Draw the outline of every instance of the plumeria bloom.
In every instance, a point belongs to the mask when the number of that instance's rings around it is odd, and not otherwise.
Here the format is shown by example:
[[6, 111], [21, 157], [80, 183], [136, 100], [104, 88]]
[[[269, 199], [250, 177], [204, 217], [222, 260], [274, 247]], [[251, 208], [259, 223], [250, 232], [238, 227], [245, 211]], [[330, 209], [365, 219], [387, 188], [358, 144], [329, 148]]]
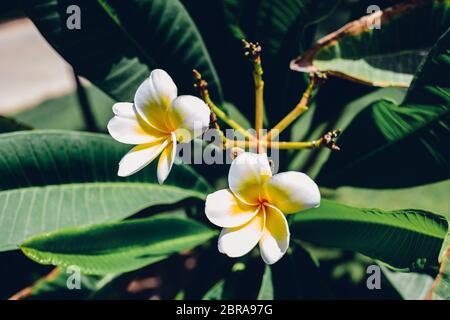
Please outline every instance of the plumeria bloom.
[[223, 189], [211, 194], [207, 197], [205, 211], [208, 218], [212, 223], [223, 228], [219, 238], [218, 247], [220, 252], [232, 257], [239, 257], [248, 253], [259, 243], [260, 252], [265, 264], [272, 264], [278, 261], [286, 252], [289, 246], [290, 234], [285, 214], [297, 213], [302, 210], [319, 206], [320, 202], [320, 192], [315, 182], [305, 174], [298, 172], [286, 172], [272, 175], [271, 168], [266, 154], [255, 154], [246, 152], [241, 154], [232, 162], [228, 177], [229, 189]]
[[114, 117], [110, 121], [108, 125], [108, 131], [113, 138], [122, 143], [136, 145], [120, 160], [118, 175], [124, 177], [129, 176], [142, 169], [160, 155], [157, 168], [157, 175], [160, 185], [164, 182], [169, 174], [175, 159], [177, 143], [181, 142], [185, 143], [200, 136], [208, 128], [210, 120], [210, 108], [200, 99], [193, 96], [177, 96], [177, 87], [170, 76], [164, 70], [154, 70], [150, 75], [140, 86], [135, 94], [134, 103], [118, 103], [113, 106]]

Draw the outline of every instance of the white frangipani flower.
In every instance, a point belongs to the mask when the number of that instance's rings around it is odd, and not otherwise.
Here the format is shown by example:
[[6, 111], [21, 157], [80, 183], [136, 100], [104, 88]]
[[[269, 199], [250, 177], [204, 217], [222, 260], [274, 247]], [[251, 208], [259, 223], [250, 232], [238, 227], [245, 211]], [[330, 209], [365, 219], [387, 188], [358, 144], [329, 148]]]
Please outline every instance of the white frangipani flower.
[[170, 76], [164, 70], [153, 70], [148, 78], [141, 84], [136, 93], [134, 103], [118, 103], [113, 106], [114, 117], [110, 121], [108, 125], [108, 131], [113, 138], [121, 143], [137, 145], [121, 159], [119, 166], [118, 175], [124, 177], [129, 176], [142, 169], [160, 155], [157, 170], [158, 181], [161, 185], [168, 176], [174, 162], [176, 153], [177, 142], [187, 142], [202, 135], [209, 125], [210, 119], [210, 108], [200, 99], [193, 96], [177, 96], [177, 87]]
[[260, 252], [265, 264], [272, 264], [278, 261], [286, 252], [289, 246], [290, 234], [285, 214], [297, 213], [302, 210], [319, 206], [320, 202], [320, 192], [315, 182], [305, 174], [298, 172], [286, 172], [272, 175], [270, 165], [266, 154], [242, 153], [232, 162], [228, 177], [229, 189], [220, 190], [211, 194], [207, 197], [205, 211], [208, 218], [212, 223], [223, 228], [219, 238], [218, 247], [220, 252], [232, 257], [239, 257], [248, 253], [259, 243]]

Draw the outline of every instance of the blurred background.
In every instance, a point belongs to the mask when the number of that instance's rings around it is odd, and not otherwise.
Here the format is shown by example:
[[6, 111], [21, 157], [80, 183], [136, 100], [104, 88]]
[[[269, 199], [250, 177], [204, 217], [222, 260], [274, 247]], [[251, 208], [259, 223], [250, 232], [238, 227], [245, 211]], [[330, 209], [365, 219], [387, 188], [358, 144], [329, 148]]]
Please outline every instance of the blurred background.
[[0, 115], [11, 115], [31, 108], [47, 99], [64, 95], [74, 91], [76, 87], [71, 67], [59, 56], [41, 35], [32, 22], [17, 9], [2, 2], [0, 6], [0, 20], [0, 54], [2, 58], [0, 62]]
[[96, 108], [92, 117], [94, 117], [98, 128], [104, 128], [108, 120], [112, 115], [111, 108], [113, 101], [99, 90], [92, 86], [84, 79], [79, 79], [77, 91], [77, 80], [72, 68], [48, 43], [33, 24], [17, 6], [1, 2], [0, 7], [0, 58], [0, 111], [0, 116], [9, 116], [22, 123], [40, 129], [59, 129], [76, 130], [97, 129], [95, 128], [86, 128], [86, 122], [81, 111], [82, 106], [95, 100]]

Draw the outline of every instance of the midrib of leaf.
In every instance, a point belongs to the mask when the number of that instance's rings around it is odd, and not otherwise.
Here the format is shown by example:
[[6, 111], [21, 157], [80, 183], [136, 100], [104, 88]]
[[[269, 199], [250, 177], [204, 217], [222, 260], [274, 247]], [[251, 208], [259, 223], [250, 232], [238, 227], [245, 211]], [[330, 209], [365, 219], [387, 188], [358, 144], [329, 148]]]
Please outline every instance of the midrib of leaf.
[[[360, 217], [360, 212], [352, 216], [351, 219], [337, 219], [333, 213], [326, 213], [327, 216], [331, 217], [331, 219], [326, 219], [322, 217], [326, 214], [321, 214], [320, 218], [315, 217], [313, 213], [312, 214], [298, 220], [303, 222], [308, 221], [318, 222], [322, 221], [327, 222], [336, 222], [341, 223], [345, 222], [356, 223], [361, 223], [380, 226], [381, 227], [389, 227], [403, 231], [409, 231], [428, 236], [437, 239], [444, 239], [445, 233], [443, 230], [442, 234], [432, 233], [428, 224], [426, 228], [420, 228], [414, 224], [402, 225], [397, 224], [391, 219], [386, 216], [383, 217], [386, 213], [373, 211], [369, 210], [363, 210], [367, 213], [370, 213], [369, 218], [364, 219]], [[400, 211], [392, 211], [392, 213], [387, 213], [394, 218], [395, 218], [396, 214], [404, 215], [406, 210]], [[427, 218], [427, 214], [423, 212], [418, 211], [414, 211], [414, 216], [419, 215], [423, 218]], [[445, 217], [441, 216], [443, 221], [446, 221]], [[377, 218], [381, 216], [383, 219], [383, 221]], [[349, 208], [350, 211], [354, 209]], [[356, 219], [355, 216], [359, 216]]]
[[[400, 55], [411, 53], [422, 53], [424, 54], [424, 58], [426, 58], [426, 53], [430, 51], [431, 47], [421, 47], [423, 48], [401, 50], [393, 52], [386, 53], [372, 54], [365, 55], [361, 57], [362, 56], [357, 56], [353, 57], [353, 56], [338, 57], [334, 57], [328, 60], [335, 60], [339, 59], [346, 60], [355, 60], [354, 58], [359, 58], [357, 59], [356, 60], [364, 60], [367, 58], [375, 58], [373, 59], [379, 58], [392, 57], [394, 58]], [[324, 61], [328, 61], [326, 60], [322, 60], [319, 58], [314, 60]], [[341, 46], [339, 43], [335, 45], [339, 47]], [[327, 47], [322, 48], [325, 49], [329, 47]]]
[[5, 190], [0, 190], [0, 195], [6, 194], [8, 198], [10, 193], [12, 194], [30, 191], [45, 190], [52, 190], [80, 188], [81, 189], [88, 189], [108, 187], [109, 188], [120, 188], [125, 187], [128, 189], [134, 189], [132, 188], [140, 189], [144, 188], [150, 191], [160, 189], [158, 190], [164, 189], [162, 190], [183, 194], [188, 194], [192, 196], [201, 200], [206, 200], [206, 195], [196, 191], [179, 188], [174, 186], [166, 185], [159, 185], [150, 183], [138, 182], [91, 182], [87, 183], [72, 183], [55, 185], [39, 186], [33, 186], [21, 188]]
[[[175, 246], [188, 242], [194, 242], [198, 240], [209, 239], [218, 233], [213, 230], [207, 230], [209, 231], [204, 231], [198, 234], [187, 236], [183, 236], [183, 239], [166, 239], [161, 241], [157, 244], [146, 246], [146, 244], [122, 246], [118, 250], [114, 249], [107, 249], [93, 248], [87, 249], [83, 247], [81, 252], [73, 252], [73, 250], [67, 251], [62, 248], [57, 248], [57, 250], [51, 249], [53, 250], [49, 252], [53, 255], [57, 255], [59, 254], [71, 256], [79, 256], [90, 255], [94, 256], [99, 255], [107, 255], [114, 256], [123, 254], [126, 251], [140, 252], [153, 250], [157, 252], [152, 254], [146, 254], [149, 256], [160, 257], [169, 255], [172, 253], [157, 253], [164, 250], [172, 245]], [[47, 251], [27, 247], [26, 244], [20, 247], [20, 248], [28, 253], [34, 254], [37, 257], [41, 255], [40, 253]]]
[[187, 218], [175, 217], [168, 215], [161, 215], [148, 218], [129, 220], [118, 222], [65, 229], [38, 235], [23, 242], [19, 248], [29, 257], [40, 264], [51, 264], [64, 267], [75, 263], [87, 274], [101, 274], [132, 271], [147, 265], [164, 259], [171, 255], [200, 245], [217, 234], [217, 232], [199, 223]]

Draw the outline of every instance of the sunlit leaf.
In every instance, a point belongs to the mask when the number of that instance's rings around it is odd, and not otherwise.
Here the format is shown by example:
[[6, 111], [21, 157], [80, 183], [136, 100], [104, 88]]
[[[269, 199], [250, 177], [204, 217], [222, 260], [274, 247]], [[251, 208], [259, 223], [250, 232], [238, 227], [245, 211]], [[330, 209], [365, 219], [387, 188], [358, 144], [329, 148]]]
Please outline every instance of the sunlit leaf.
[[309, 72], [323, 71], [337, 76], [375, 86], [385, 87], [389, 86], [408, 87], [418, 66], [423, 60], [434, 43], [450, 24], [450, 1], [444, 0], [421, 0], [419, 1], [407, 1], [352, 22], [319, 40], [314, 46], [291, 63], [291, 68], [296, 71]]
[[156, 180], [156, 164], [151, 165], [132, 177], [124, 179], [117, 176], [118, 163], [123, 155], [129, 150], [129, 146], [117, 143], [106, 135], [64, 131], [30, 131], [0, 135], [0, 251], [14, 249], [27, 238], [36, 234], [70, 226], [77, 226], [123, 219], [150, 206], [166, 204], [173, 204], [188, 198], [204, 199], [210, 190], [208, 184], [191, 169], [184, 165], [174, 167], [166, 183], [161, 186]]
[[344, 131], [339, 141], [342, 151], [333, 153], [323, 167], [318, 177], [318, 181], [323, 185], [334, 187], [345, 185], [349, 186], [385, 188], [414, 186], [444, 180], [450, 178], [450, 148], [448, 148], [448, 140], [450, 136], [450, 84], [448, 80], [448, 75], [450, 71], [450, 29], [439, 40], [418, 72], [402, 104], [398, 105], [392, 101], [382, 100], [363, 110]]
[[372, 258], [377, 259], [397, 269], [410, 270], [418, 270], [428, 267], [437, 267], [439, 252], [448, 229], [448, 222], [444, 217], [420, 210], [408, 210], [386, 211], [378, 209], [366, 209], [350, 207], [327, 200], [322, 200], [320, 207], [296, 214], [291, 227], [292, 237], [325, 246], [355, 251], [362, 253]]
[[24, 242], [21, 246], [21, 250], [30, 258], [41, 264], [50, 264], [62, 267], [75, 266], [80, 268], [81, 272], [88, 274], [99, 274], [120, 273], [135, 270], [163, 259], [175, 253], [192, 248], [204, 242], [216, 234], [213, 230], [190, 219], [173, 216], [156, 216], [150, 218], [130, 220], [120, 222], [68, 229], [36, 236]]

